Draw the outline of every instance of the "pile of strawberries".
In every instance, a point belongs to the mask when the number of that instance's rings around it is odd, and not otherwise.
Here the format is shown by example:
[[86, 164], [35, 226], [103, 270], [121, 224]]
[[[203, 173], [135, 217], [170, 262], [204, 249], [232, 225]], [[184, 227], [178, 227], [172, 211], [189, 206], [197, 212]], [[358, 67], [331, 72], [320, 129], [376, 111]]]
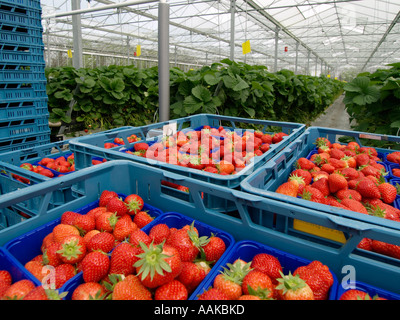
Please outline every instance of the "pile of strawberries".
[[227, 130], [223, 127], [215, 128], [208, 126], [203, 126], [198, 130], [190, 130], [186, 132], [180, 131], [171, 136], [165, 137], [154, 143], [141, 142], [134, 144], [134, 150], [128, 150], [124, 152], [158, 161], [222, 175], [230, 175], [238, 173], [248, 165], [252, 158], [262, 155], [270, 149], [270, 145], [281, 142], [287, 134], [282, 132], [272, 134], [255, 131], [245, 130], [242, 134], [238, 132]]
[[228, 263], [223, 267], [223, 271], [216, 276], [213, 280], [212, 287], [205, 290], [198, 296], [198, 300], [327, 300], [329, 297], [329, 291], [334, 283], [334, 279], [332, 274], [327, 266], [316, 260], [311, 262], [307, 265], [301, 266], [295, 269], [293, 273], [285, 271], [278, 258], [271, 254], [261, 252], [254, 255], [251, 261], [247, 262], [240, 258], [236, 259], [232, 264]]
[[57, 290], [51, 289], [45, 289], [45, 287], [41, 285], [37, 285], [29, 279], [24, 278], [14, 282], [11, 273], [7, 270], [0, 270], [0, 300], [62, 300], [66, 295], [66, 293], [59, 294]]
[[[303, 157], [296, 160], [296, 168], [290, 174], [289, 179], [277, 188], [276, 192], [296, 197], [361, 213], [395, 221], [400, 221], [400, 210], [393, 205], [397, 195], [397, 190], [395, 186], [385, 180], [387, 173], [385, 167], [382, 163], [375, 148], [369, 147], [362, 147], [356, 142], [350, 142], [346, 144], [332, 143], [324, 137], [320, 137], [315, 142], [318, 151], [308, 158]], [[358, 247], [394, 257], [400, 258], [400, 246], [391, 245], [374, 240], [364, 239]]]

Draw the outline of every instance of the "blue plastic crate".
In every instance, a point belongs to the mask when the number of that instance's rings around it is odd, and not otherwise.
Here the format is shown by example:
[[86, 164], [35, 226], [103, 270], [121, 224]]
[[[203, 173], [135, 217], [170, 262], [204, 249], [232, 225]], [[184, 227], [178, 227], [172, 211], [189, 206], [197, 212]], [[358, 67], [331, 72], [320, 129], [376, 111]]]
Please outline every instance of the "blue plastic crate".
[[[174, 120], [152, 124], [113, 134], [109, 134], [94, 136], [87, 136], [76, 139], [71, 143], [71, 149], [75, 154], [77, 168], [90, 166], [91, 156], [96, 156], [104, 158], [108, 160], [125, 159], [141, 163], [196, 179], [231, 188], [238, 188], [242, 180], [247, 176], [252, 173], [254, 169], [266, 162], [283, 149], [287, 145], [302, 133], [306, 129], [303, 124], [241, 118], [207, 114], [201, 114]], [[116, 137], [125, 138], [132, 134], [136, 134], [142, 141], [153, 142], [162, 139], [163, 126], [168, 125], [176, 125], [177, 131], [199, 128], [208, 125], [212, 127], [217, 127], [221, 126], [232, 131], [237, 130], [242, 130], [256, 126], [265, 133], [271, 133], [271, 127], [278, 128], [277, 131], [281, 131], [287, 134], [280, 143], [270, 144], [270, 149], [262, 155], [254, 157], [250, 163], [242, 170], [236, 174], [228, 175], [223, 175], [212, 173], [168, 163], [160, 161], [151, 160], [125, 152], [133, 147], [134, 143], [128, 143], [125, 139], [125, 145], [115, 148], [105, 149], [103, 145], [107, 142], [113, 142]], [[216, 203], [211, 195], [206, 198], [212, 206], [226, 210], [230, 210], [232, 204], [223, 200]], [[156, 136], [148, 138], [152, 132], [156, 132]]]
[[[50, 233], [55, 226], [60, 223], [60, 218], [56, 219], [38, 227], [22, 235], [11, 240], [4, 244], [4, 249], [14, 260], [19, 267], [26, 270], [29, 273], [24, 267], [25, 264], [36, 256], [42, 253], [41, 248], [42, 242], [45, 236]], [[67, 204], [63, 206], [65, 211], [69, 211], [71, 210], [81, 214], [85, 214], [94, 208], [98, 207], [98, 201], [94, 201], [81, 207], [71, 207]], [[145, 203], [143, 210], [147, 211], [151, 216], [155, 217], [155, 221], [164, 212], [157, 208]], [[60, 292], [64, 292], [64, 289], [60, 287]], [[80, 277], [78, 273], [75, 277]], [[119, 195], [123, 198], [124, 198], [124, 195]]]
[[[286, 276], [289, 272], [293, 273], [298, 267], [308, 265], [311, 261], [302, 257], [285, 252], [258, 242], [249, 240], [242, 240], [235, 243], [232, 249], [223, 259], [219, 265], [219, 267], [212, 270], [203, 283], [196, 290], [193, 294], [196, 298], [210, 287], [212, 287], [216, 276], [221, 272], [223, 272], [223, 268], [229, 263], [232, 264], [239, 258], [247, 263], [251, 261], [256, 254], [263, 253], [272, 255], [278, 259], [283, 269], [283, 272]], [[332, 287], [330, 288], [328, 300], [335, 300], [337, 291], [338, 281], [335, 273], [331, 271], [334, 281]]]
[[42, 34], [42, 28], [30, 28], [6, 25], [0, 25], [0, 44], [34, 45], [38, 46], [39, 45], [44, 45]]
[[29, 272], [24, 268], [21, 268], [3, 247], [0, 247], [0, 270], [5, 270], [9, 272], [12, 278], [12, 283], [25, 279], [31, 280], [35, 285], [40, 285], [41, 283]]
[[47, 99], [38, 99], [34, 101], [29, 101], [21, 102], [23, 101], [16, 102], [0, 103], [0, 122], [8, 121], [11, 119], [25, 118], [44, 117], [49, 117], [49, 112], [48, 108]]
[[19, 84], [23, 85], [28, 84], [34, 82], [42, 82], [46, 81], [44, 70], [44, 64], [43, 65], [31, 67], [27, 70], [0, 70], [0, 84], [6, 83], [7, 84]]
[[[198, 221], [194, 221], [194, 227], [196, 227], [199, 232], [199, 236], [209, 236], [212, 234], [217, 235], [222, 238], [226, 246], [226, 250], [220, 260], [213, 265], [211, 270], [219, 267], [220, 263], [233, 247], [235, 242], [232, 236], [227, 232], [216, 228]], [[148, 234], [153, 226], [156, 224], [163, 223], [167, 224], [170, 227], [181, 228], [186, 225], [190, 225], [193, 221], [193, 219], [179, 213], [175, 212], [167, 212], [169, 213], [164, 213], [159, 216], [149, 224], [141, 229]], [[82, 275], [80, 277], [76, 277], [75, 281], [71, 281], [63, 287], [63, 291], [68, 293], [65, 300], [70, 300], [72, 296], [73, 292], [80, 284], [84, 283]], [[194, 291], [188, 298], [188, 300], [194, 300], [196, 296], [195, 296]], [[200, 287], [206, 279], [199, 285]]]
[[[342, 284], [338, 286], [336, 300], [340, 300], [340, 298], [345, 292], [351, 288], [352, 288], [366, 292], [370, 297], [370, 299], [373, 299], [376, 295], [380, 297], [389, 300], [400, 300], [400, 294], [398, 294], [385, 290], [382, 289], [378, 287], [370, 285], [366, 283], [360, 282], [353, 282], [349, 283], [346, 283], [346, 286], [342, 285]], [[352, 287], [347, 287], [350, 286]]]
[[[174, 211], [230, 233], [236, 241], [245, 240], [256, 241], [280, 250], [311, 260], [318, 260], [327, 265], [339, 279], [346, 276], [343, 272], [344, 266], [352, 266], [357, 274], [357, 279], [371, 284], [392, 292], [399, 293], [399, 287], [393, 280], [400, 276], [400, 260], [356, 248], [363, 238], [369, 238], [400, 245], [400, 227], [382, 219], [371, 221], [355, 219], [353, 215], [340, 214], [336, 212], [328, 213], [312, 208], [306, 208], [297, 205], [263, 197], [201, 181], [160, 169], [126, 160], [114, 160], [73, 173], [0, 196], [0, 209], [22, 205], [28, 201], [38, 201], [39, 205], [31, 209], [34, 217], [4, 230], [0, 231], [0, 245], [57, 218], [68, 208], [76, 208], [98, 199], [102, 191], [111, 189], [122, 194], [135, 193], [140, 195], [145, 202], [165, 212]], [[319, 225], [321, 229], [343, 234], [345, 238], [343, 242], [330, 240], [321, 236], [302, 233], [293, 228], [293, 218], [306, 223]], [[208, 194], [234, 203], [236, 211], [226, 212], [208, 207], [204, 199]], [[74, 197], [67, 205], [54, 206], [51, 202], [51, 194], [66, 188], [70, 189]], [[186, 199], [167, 193], [162, 184], [163, 181], [180, 184], [190, 189]]]
[[32, 63], [37, 64], [41, 64], [45, 63], [44, 56], [43, 52], [45, 51], [43, 46], [39, 47], [35, 47], [31, 46], [32, 47], [27, 47], [27, 51], [9, 51], [4, 49], [0, 51], [0, 58], [3, 63], [10, 63], [8, 64], [17, 63], [21, 63], [30, 64]]
[[1, 11], [0, 12], [0, 19], [1, 23], [0, 25], [9, 25], [26, 28], [32, 28], [30, 27], [38, 28], [42, 28], [41, 17], [40, 12], [39, 12], [35, 15], [18, 14]]
[[40, 134], [36, 134], [24, 135], [10, 140], [8, 139], [3, 139], [0, 143], [0, 153], [15, 151], [32, 148], [41, 145], [50, 143], [50, 129], [48, 132], [44, 132]]
[[50, 132], [48, 121], [48, 116], [42, 116], [20, 118], [15, 118], [9, 119], [0, 123], [0, 143], [4, 141], [9, 141], [20, 137], [29, 135], [34, 134], [41, 134]]
[[16, 5], [23, 8], [25, 7], [30, 8], [37, 9], [41, 9], [41, 5], [39, 0], [2, 0], [3, 3], [12, 5]]

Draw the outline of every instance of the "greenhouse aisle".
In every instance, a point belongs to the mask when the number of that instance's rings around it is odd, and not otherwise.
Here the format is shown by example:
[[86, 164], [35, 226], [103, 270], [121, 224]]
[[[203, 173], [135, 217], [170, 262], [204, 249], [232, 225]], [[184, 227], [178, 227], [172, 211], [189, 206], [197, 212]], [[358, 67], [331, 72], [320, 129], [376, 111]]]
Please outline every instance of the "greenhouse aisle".
[[311, 121], [311, 126], [326, 127], [339, 129], [344, 130], [351, 130], [350, 123], [349, 115], [345, 109], [345, 106], [343, 102], [344, 94], [343, 94], [337, 99], [336, 99], [334, 103], [328, 108], [326, 110], [321, 116], [312, 122]]

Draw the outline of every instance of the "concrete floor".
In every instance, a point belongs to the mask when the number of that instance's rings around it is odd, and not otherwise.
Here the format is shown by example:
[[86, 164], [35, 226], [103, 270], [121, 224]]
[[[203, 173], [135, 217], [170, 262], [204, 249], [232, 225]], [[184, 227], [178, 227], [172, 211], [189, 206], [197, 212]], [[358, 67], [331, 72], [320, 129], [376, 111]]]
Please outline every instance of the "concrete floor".
[[326, 110], [322, 115], [315, 120], [316, 121], [311, 122], [311, 126], [334, 128], [344, 130], [351, 130], [349, 116], [345, 109], [345, 105], [343, 104], [344, 94], [342, 94], [339, 98], [335, 100], [333, 104], [329, 107]]

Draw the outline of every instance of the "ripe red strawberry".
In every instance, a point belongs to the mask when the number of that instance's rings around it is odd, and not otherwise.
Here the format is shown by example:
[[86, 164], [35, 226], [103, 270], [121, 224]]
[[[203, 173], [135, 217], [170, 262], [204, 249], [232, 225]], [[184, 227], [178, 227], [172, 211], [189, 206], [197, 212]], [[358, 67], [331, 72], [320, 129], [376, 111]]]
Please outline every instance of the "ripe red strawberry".
[[288, 275], [282, 275], [282, 277], [278, 279], [279, 284], [276, 288], [283, 300], [314, 300], [314, 295], [312, 290], [305, 281], [300, 278], [299, 275], [293, 276], [290, 271]]
[[339, 299], [340, 300], [385, 300], [387, 299], [377, 296], [375, 296], [371, 298], [369, 294], [366, 292], [361, 290], [355, 289], [349, 289], [344, 292]]
[[117, 197], [114, 197], [108, 200], [106, 207], [108, 212], [110, 212], [114, 213], [119, 217], [121, 217], [127, 214], [128, 212], [128, 208], [126, 204], [121, 198]]
[[196, 258], [200, 251], [199, 246], [201, 246], [199, 242], [201, 238], [198, 237], [197, 233], [192, 230], [188, 230], [183, 228], [178, 230], [174, 233], [169, 236], [166, 243], [174, 247], [177, 251], [182, 261], [192, 261]]
[[80, 232], [81, 236], [83, 236], [88, 232], [94, 229], [96, 225], [94, 216], [90, 215], [81, 215], [81, 214], [77, 216], [74, 221], [73, 224]]
[[137, 225], [137, 227], [141, 229], [155, 219], [151, 216], [150, 215], [148, 212], [144, 211], [139, 211], [138, 214], [137, 212], [133, 218], [133, 222]]
[[96, 222], [96, 228], [97, 230], [104, 231], [112, 233], [113, 230], [116, 223], [118, 219], [118, 217], [115, 213], [106, 211], [97, 217]]
[[115, 240], [116, 240], [113, 234], [108, 232], [100, 232], [96, 234], [88, 241], [87, 246], [87, 253], [100, 250], [101, 251], [107, 253], [111, 251], [114, 248], [115, 244]]
[[182, 269], [182, 262], [178, 251], [172, 246], [165, 244], [156, 245], [150, 244], [148, 247], [141, 243], [142, 253], [137, 256], [140, 258], [134, 265], [136, 267], [137, 273], [142, 283], [148, 288], [155, 288], [169, 282], [178, 276]]
[[302, 177], [304, 181], [305, 184], [308, 185], [310, 184], [312, 180], [312, 176], [310, 172], [306, 170], [302, 169], [297, 169], [293, 171], [292, 171], [289, 177], [294, 176]]
[[359, 176], [359, 172], [354, 168], [349, 167], [347, 168], [342, 169], [340, 173], [345, 177], [347, 181], [354, 180], [352, 179], [357, 179]]
[[311, 186], [306, 186], [303, 191], [300, 195], [303, 199], [319, 203], [324, 204], [326, 204], [326, 199], [323, 194], [320, 190], [315, 188]]
[[315, 166], [315, 164], [313, 162], [308, 159], [304, 157], [300, 157], [296, 162], [296, 167], [297, 169], [312, 170]]
[[135, 229], [131, 234], [129, 238], [129, 243], [133, 244], [135, 246], [140, 246], [140, 243], [142, 243], [146, 245], [149, 245], [152, 241], [152, 240], [148, 234], [146, 233], [141, 229]]
[[72, 235], [80, 235], [79, 230], [75, 227], [71, 225], [63, 224], [58, 224], [53, 228], [52, 233], [53, 240], [60, 243], [65, 237]]
[[378, 188], [375, 184], [375, 183], [370, 180], [366, 178], [362, 178], [357, 184], [355, 188], [364, 198], [375, 198], [379, 199], [381, 196], [380, 192]]
[[76, 269], [73, 265], [68, 263], [63, 263], [65, 264], [58, 265], [55, 269], [55, 289], [59, 289], [60, 288], [69, 280], [76, 275]]
[[400, 221], [400, 217], [399, 210], [395, 208], [390, 205], [383, 203], [382, 203], [375, 206], [373, 206], [369, 207], [369, 211], [371, 215], [382, 218], [395, 221]]
[[214, 288], [210, 288], [206, 290], [198, 296], [198, 300], [229, 300], [225, 293], [224, 294], [221, 290]]
[[79, 262], [85, 257], [87, 250], [86, 245], [82, 237], [77, 235], [73, 235], [64, 238], [60, 243], [60, 248], [57, 252], [61, 261], [64, 263], [74, 264]]
[[152, 300], [152, 293], [140, 282], [139, 278], [135, 275], [129, 275], [124, 278], [115, 284], [112, 293], [112, 300]]
[[256, 270], [252, 270], [247, 273], [243, 279], [242, 284], [242, 289], [244, 294], [252, 294], [268, 299], [272, 298], [274, 293], [274, 286], [270, 277], [266, 274], [260, 271]]
[[74, 221], [75, 221], [76, 217], [80, 215], [79, 213], [71, 211], [66, 211], [61, 215], [61, 219], [60, 223], [63, 224], [73, 225]]
[[106, 207], [107, 203], [110, 199], [114, 197], [118, 197], [118, 194], [116, 192], [107, 190], [104, 190], [101, 194], [99, 200], [99, 207]]
[[6, 284], [11, 285], [12, 283], [12, 278], [11, 273], [7, 270], [0, 270], [0, 281], [4, 281], [5, 283]]
[[334, 158], [339, 160], [345, 157], [346, 156], [344, 152], [341, 150], [336, 148], [332, 148], [330, 152], [331, 159], [332, 158]]
[[328, 161], [328, 164], [332, 165], [336, 169], [343, 169], [347, 167], [347, 163], [343, 160], [339, 159], [337, 159], [330, 157]]
[[3, 298], [4, 294], [6, 291], [11, 285], [11, 283], [6, 282], [8, 281], [0, 280], [0, 301]]
[[86, 234], [85, 235], [83, 238], [86, 245], [87, 246], [91, 238], [95, 235], [101, 232], [100, 230], [95, 229], [91, 231], [90, 231]]
[[328, 180], [329, 187], [330, 191], [332, 194], [337, 192], [338, 191], [343, 189], [347, 189], [348, 185], [348, 183], [346, 179], [342, 174], [338, 173], [333, 173], [329, 175]]
[[128, 238], [132, 232], [138, 228], [136, 224], [132, 221], [131, 216], [127, 214], [119, 218], [115, 225], [113, 230], [113, 234], [116, 240], [121, 241], [122, 241]]
[[40, 262], [35, 260], [31, 260], [27, 262], [24, 266], [34, 277], [40, 281], [42, 281], [46, 274], [42, 272], [43, 268], [43, 263]]
[[158, 223], [151, 228], [149, 232], [149, 236], [155, 244], [158, 244], [165, 240], [169, 237], [171, 233], [170, 229], [167, 224], [163, 223]]
[[237, 300], [242, 294], [242, 279], [239, 279], [227, 272], [230, 272], [226, 270], [222, 273], [219, 273], [214, 279], [213, 283], [213, 287], [225, 293], [225, 294], [229, 299], [230, 300]]
[[107, 294], [107, 292], [104, 286], [99, 283], [95, 282], [86, 282], [78, 285], [74, 290], [71, 297], [71, 300], [104, 300]]
[[378, 188], [381, 194], [381, 198], [385, 203], [389, 204], [393, 203], [396, 199], [397, 194], [397, 190], [395, 186], [387, 182], [385, 182], [378, 185]]
[[254, 256], [251, 263], [250, 267], [253, 269], [258, 270], [268, 275], [271, 279], [274, 284], [278, 284], [277, 283], [276, 279], [280, 277], [280, 272], [284, 271], [283, 270], [279, 260], [274, 256], [270, 254], [264, 253], [259, 253]]
[[357, 248], [359, 248], [364, 250], [371, 251], [372, 249], [372, 239], [367, 238], [363, 238], [357, 246]]
[[313, 261], [306, 266], [299, 267], [293, 272], [293, 276], [299, 275], [301, 279], [302, 279], [306, 282], [313, 292], [315, 300], [327, 300], [329, 295], [329, 291], [333, 284], [334, 280], [332, 275], [328, 267], [324, 265], [319, 261]]
[[365, 214], [368, 214], [368, 212], [365, 206], [360, 202], [356, 200], [348, 198], [345, 198], [341, 200], [341, 204], [349, 208], [349, 210]]
[[129, 215], [134, 215], [143, 209], [144, 205], [144, 200], [139, 195], [135, 194], [129, 194], [124, 200], [124, 201], [127, 206]]
[[327, 172], [329, 174], [330, 174], [334, 173], [336, 169], [333, 165], [329, 163], [326, 163], [321, 166], [321, 170]]
[[110, 265], [110, 260], [108, 256], [104, 253], [99, 251], [94, 251], [87, 254], [82, 261], [81, 267], [83, 274], [83, 280], [86, 282], [98, 282], [104, 278], [108, 273]]
[[10, 285], [3, 295], [3, 300], [21, 300], [32, 290], [37, 286], [30, 280], [26, 279], [22, 279]]
[[139, 247], [126, 242], [122, 242], [112, 251], [110, 259], [110, 265], [109, 274], [120, 274], [126, 276], [130, 274], [134, 274], [135, 270], [134, 264], [140, 259], [136, 256], [141, 253], [142, 253], [142, 249]]
[[188, 292], [185, 286], [179, 281], [175, 279], [167, 283], [156, 288], [154, 296], [154, 300], [187, 300], [188, 298]]
[[61, 244], [57, 242], [51, 242], [46, 248], [43, 252], [43, 264], [45, 265], [49, 265], [55, 267], [63, 263], [58, 254], [57, 251], [61, 249]]
[[180, 281], [180, 282], [184, 284], [188, 291], [188, 293], [192, 293], [197, 287], [204, 279], [206, 275], [206, 271], [196, 263], [192, 262], [182, 262], [182, 269], [180, 273], [176, 279]]
[[42, 301], [49, 300], [63, 300], [63, 299], [67, 294], [67, 292], [63, 292], [62, 294], [59, 294], [57, 290], [48, 289], [44, 289], [44, 287], [42, 286], [37, 286], [27, 294], [26, 294], [22, 300], [44, 300]]
[[322, 194], [325, 197], [329, 195], [330, 193], [328, 179], [324, 177], [314, 181], [311, 185], [312, 187], [319, 190]]
[[209, 238], [206, 244], [202, 245], [200, 244], [205, 255], [205, 260], [210, 263], [214, 263], [219, 260], [226, 250], [226, 245], [222, 238], [212, 234]]
[[337, 190], [336, 197], [341, 200], [345, 198], [348, 198], [353, 199], [360, 202], [362, 201], [362, 197], [360, 193], [358, 191], [351, 189], [342, 189], [338, 191]]
[[87, 212], [86, 215], [91, 216], [93, 216], [96, 220], [98, 216], [107, 211], [107, 208], [105, 207], [98, 207], [94, 208]]
[[297, 197], [297, 196], [299, 189], [299, 183], [293, 180], [290, 180], [279, 185], [276, 191], [274, 192], [281, 194], [283, 194], [288, 196]]

